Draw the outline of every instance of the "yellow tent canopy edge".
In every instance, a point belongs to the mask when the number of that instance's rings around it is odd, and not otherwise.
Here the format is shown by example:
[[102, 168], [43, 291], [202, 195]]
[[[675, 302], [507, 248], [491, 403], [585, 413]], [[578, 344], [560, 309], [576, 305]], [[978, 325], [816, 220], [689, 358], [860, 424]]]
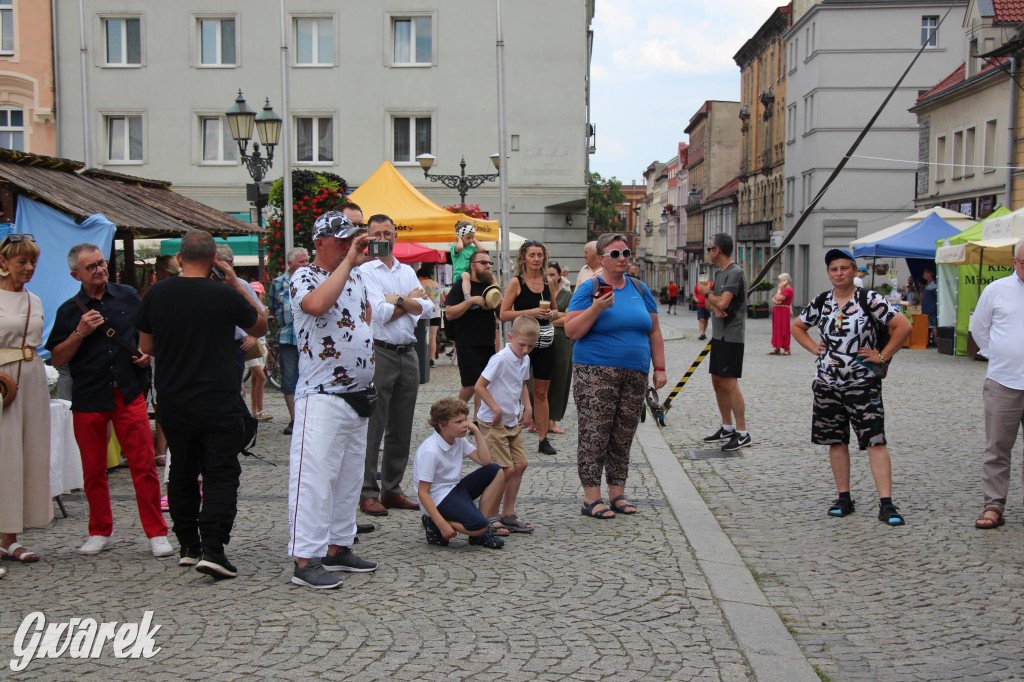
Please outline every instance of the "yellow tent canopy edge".
[[467, 220], [474, 225], [478, 240], [485, 242], [497, 242], [499, 238], [499, 221], [485, 220], [448, 212], [425, 196], [403, 177], [390, 162], [384, 161], [372, 175], [350, 195], [349, 199], [360, 206], [365, 220], [376, 214], [386, 214], [395, 224], [398, 242], [433, 242], [450, 243], [455, 241], [455, 224], [460, 220]]

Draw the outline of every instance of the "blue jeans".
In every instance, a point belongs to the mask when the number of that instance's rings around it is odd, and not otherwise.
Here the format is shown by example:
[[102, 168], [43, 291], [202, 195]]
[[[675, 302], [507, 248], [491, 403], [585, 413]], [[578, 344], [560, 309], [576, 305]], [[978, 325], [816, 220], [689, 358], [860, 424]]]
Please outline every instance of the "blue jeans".
[[290, 395], [294, 396], [298, 378], [298, 353], [297, 346], [293, 344], [280, 344], [278, 348], [278, 362], [281, 374], [281, 392], [285, 395]]
[[480, 468], [465, 476], [444, 498], [441, 503], [436, 505], [439, 513], [447, 520], [459, 523], [470, 532], [486, 527], [488, 522], [473, 501], [480, 497], [501, 469], [500, 465], [493, 463]]

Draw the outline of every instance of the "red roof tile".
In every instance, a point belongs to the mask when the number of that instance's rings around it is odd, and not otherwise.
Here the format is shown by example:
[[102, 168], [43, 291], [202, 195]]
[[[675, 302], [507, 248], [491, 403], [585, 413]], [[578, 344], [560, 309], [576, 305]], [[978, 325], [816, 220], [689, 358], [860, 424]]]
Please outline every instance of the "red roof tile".
[[1011, 23], [1015, 24], [1024, 22], [1024, 0], [993, 0], [994, 18], [994, 22], [999, 23]]
[[739, 178], [737, 177], [709, 196], [704, 202], [707, 203], [733, 195], [738, 193]]
[[[953, 72], [916, 100], [919, 102], [928, 99], [953, 88], [965, 82], [965, 74], [966, 72], [965, 63], [961, 63]], [[988, 72], [998, 68], [1007, 62], [1007, 57], [999, 57], [985, 63], [979, 71], [971, 80], [975, 79]]]

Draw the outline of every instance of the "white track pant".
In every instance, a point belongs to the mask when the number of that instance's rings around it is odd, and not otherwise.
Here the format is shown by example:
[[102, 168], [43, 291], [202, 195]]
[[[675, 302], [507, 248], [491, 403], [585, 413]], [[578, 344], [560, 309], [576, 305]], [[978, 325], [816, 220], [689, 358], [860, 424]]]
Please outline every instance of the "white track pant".
[[326, 556], [328, 545], [351, 546], [356, 533], [356, 513], [363, 477], [368, 419], [359, 417], [343, 398], [328, 395], [315, 394], [295, 397], [295, 419], [290, 451], [289, 494], [289, 534], [288, 551], [291, 556], [308, 559]]

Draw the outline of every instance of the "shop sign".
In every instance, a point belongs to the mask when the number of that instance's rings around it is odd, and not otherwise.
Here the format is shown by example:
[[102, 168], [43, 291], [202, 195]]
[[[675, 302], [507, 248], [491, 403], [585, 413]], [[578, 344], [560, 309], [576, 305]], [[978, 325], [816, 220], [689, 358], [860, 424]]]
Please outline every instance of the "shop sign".
[[742, 242], [768, 242], [770, 238], [772, 224], [769, 222], [759, 222], [746, 225], [739, 225], [737, 228], [737, 241]]

